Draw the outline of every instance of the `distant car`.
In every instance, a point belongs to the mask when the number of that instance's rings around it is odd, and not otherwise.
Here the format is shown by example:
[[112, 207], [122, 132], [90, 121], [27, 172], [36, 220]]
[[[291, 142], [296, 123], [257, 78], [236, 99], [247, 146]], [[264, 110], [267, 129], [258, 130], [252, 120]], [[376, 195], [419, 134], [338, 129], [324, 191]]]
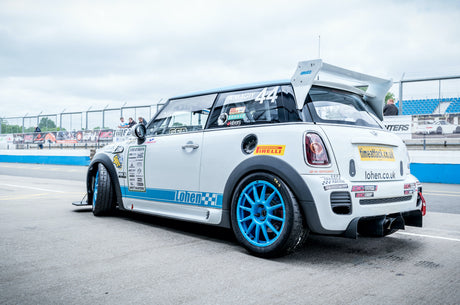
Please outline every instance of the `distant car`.
[[450, 123], [444, 120], [438, 120], [440, 121], [436, 121], [426, 124], [422, 124], [418, 125], [416, 129], [416, 133], [423, 134], [445, 134], [460, 133], [460, 127], [456, 125]]
[[[134, 129], [135, 136], [120, 143], [114, 143], [99, 150], [88, 167], [87, 182], [88, 203], [96, 216], [108, 214], [113, 208], [224, 227], [232, 229], [237, 239], [249, 252], [262, 257], [280, 256], [293, 251], [302, 245], [309, 232], [320, 234], [356, 238], [358, 234], [369, 236], [385, 236], [407, 226], [422, 226], [422, 217], [425, 212], [420, 182], [410, 173], [407, 149], [401, 138], [386, 129], [382, 122], [384, 97], [391, 85], [391, 81], [328, 65], [319, 60], [299, 62], [291, 80], [253, 84], [207, 91], [171, 98], [147, 126], [138, 123]], [[351, 86], [315, 79], [320, 71], [366, 82], [369, 86], [366, 92]]]

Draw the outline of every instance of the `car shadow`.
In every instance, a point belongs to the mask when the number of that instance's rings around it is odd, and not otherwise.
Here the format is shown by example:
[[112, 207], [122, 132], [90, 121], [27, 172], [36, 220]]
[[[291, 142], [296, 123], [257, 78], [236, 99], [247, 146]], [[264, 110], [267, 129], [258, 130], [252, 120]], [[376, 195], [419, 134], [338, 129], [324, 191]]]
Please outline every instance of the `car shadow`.
[[231, 230], [216, 226], [184, 221], [139, 213], [133, 213], [133, 212], [117, 210], [111, 215], [114, 217], [119, 217], [129, 221], [131, 221], [161, 229], [167, 230], [179, 234], [183, 234], [195, 237], [201, 237], [218, 242], [238, 244]]
[[424, 245], [421, 241], [414, 240], [410, 238], [400, 236], [396, 233], [390, 236], [376, 238], [360, 237], [356, 239], [319, 235], [310, 235], [303, 246], [294, 253], [285, 257], [276, 259], [282, 262], [299, 264], [299, 262], [315, 264], [332, 265], [342, 264], [347, 265], [363, 265], [361, 264], [373, 265], [375, 261], [381, 260], [398, 262], [403, 261], [408, 257], [412, 257], [414, 253], [419, 252]]
[[[277, 262], [296, 265], [304, 263], [311, 264], [336, 265], [339, 263], [350, 265], [371, 264], [376, 260], [382, 260], [401, 261], [415, 252], [419, 251], [423, 244], [422, 242], [406, 237], [398, 236], [397, 233], [390, 236], [379, 238], [360, 237], [357, 239], [320, 235], [310, 234], [303, 246], [293, 253], [282, 257], [269, 259]], [[237, 241], [233, 234], [232, 230], [215, 226], [190, 222], [127, 211], [116, 210], [110, 215], [103, 217], [115, 217], [175, 233], [203, 239], [224, 244], [235, 246], [234, 250], [244, 255], [252, 256]], [[91, 207], [73, 209], [77, 213], [88, 213], [92, 211]]]

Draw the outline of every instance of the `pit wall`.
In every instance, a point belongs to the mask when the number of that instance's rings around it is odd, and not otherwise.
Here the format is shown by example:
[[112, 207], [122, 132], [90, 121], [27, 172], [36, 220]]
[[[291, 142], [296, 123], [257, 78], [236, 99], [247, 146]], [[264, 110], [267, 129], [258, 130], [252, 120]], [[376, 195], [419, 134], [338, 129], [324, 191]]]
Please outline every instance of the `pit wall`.
[[[418, 151], [409, 151], [411, 163], [410, 168], [412, 174], [418, 178], [421, 182], [434, 183], [460, 184], [460, 150], [454, 151], [445, 151], [422, 150]], [[23, 163], [46, 164], [69, 165], [76, 165], [87, 166], [90, 162], [90, 149], [85, 149], [43, 150], [38, 150], [30, 149], [28, 150], [0, 150], [0, 162]]]
[[77, 149], [49, 150], [45, 149], [41, 150], [35, 149], [30, 149], [28, 150], [0, 150], [0, 163], [4, 162], [15, 163], [49, 164], [62, 165], [73, 165], [88, 166], [90, 162], [90, 149]]
[[442, 150], [438, 151], [428, 150], [424, 151], [420, 149], [415, 151], [409, 151], [409, 154], [411, 162], [410, 169], [412, 174], [418, 178], [422, 182], [435, 183], [460, 184], [460, 150], [452, 151], [446, 151]]

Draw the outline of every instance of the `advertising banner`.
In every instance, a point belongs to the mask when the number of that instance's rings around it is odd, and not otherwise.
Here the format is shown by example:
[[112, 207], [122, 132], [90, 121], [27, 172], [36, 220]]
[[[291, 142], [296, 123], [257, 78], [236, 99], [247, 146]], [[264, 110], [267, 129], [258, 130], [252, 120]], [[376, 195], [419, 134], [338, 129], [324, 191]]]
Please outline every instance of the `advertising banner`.
[[386, 128], [390, 131], [397, 134], [403, 139], [411, 139], [412, 135], [412, 116], [408, 115], [402, 115], [400, 116], [385, 116], [383, 122]]
[[410, 115], [388, 116], [384, 117], [383, 123], [388, 130], [397, 134], [404, 140], [408, 139], [433, 138], [431, 139], [440, 138], [460, 138], [460, 114], [448, 114], [442, 115], [436, 114], [438, 115], [418, 115], [408, 116]]
[[11, 135], [11, 139], [12, 143], [17, 144], [66, 144], [83, 143], [94, 144], [104, 142], [104, 143], [113, 141], [114, 130], [94, 130], [92, 131], [68, 131], [46, 132], [22, 133], [18, 133]]

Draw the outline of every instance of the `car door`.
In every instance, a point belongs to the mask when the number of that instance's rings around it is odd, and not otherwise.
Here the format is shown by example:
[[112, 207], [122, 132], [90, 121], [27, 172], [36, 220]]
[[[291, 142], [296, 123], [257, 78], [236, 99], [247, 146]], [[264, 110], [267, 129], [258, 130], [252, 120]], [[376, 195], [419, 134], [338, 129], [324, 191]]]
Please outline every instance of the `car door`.
[[206, 219], [208, 214], [204, 208], [206, 203], [200, 190], [200, 166], [202, 150], [203, 130], [211, 107], [216, 95], [203, 96], [170, 100], [147, 128], [147, 135], [144, 143], [130, 146], [127, 155], [127, 166], [128, 174], [126, 191], [124, 195], [124, 204], [130, 209], [148, 213], [188, 220], [197, 220]]

